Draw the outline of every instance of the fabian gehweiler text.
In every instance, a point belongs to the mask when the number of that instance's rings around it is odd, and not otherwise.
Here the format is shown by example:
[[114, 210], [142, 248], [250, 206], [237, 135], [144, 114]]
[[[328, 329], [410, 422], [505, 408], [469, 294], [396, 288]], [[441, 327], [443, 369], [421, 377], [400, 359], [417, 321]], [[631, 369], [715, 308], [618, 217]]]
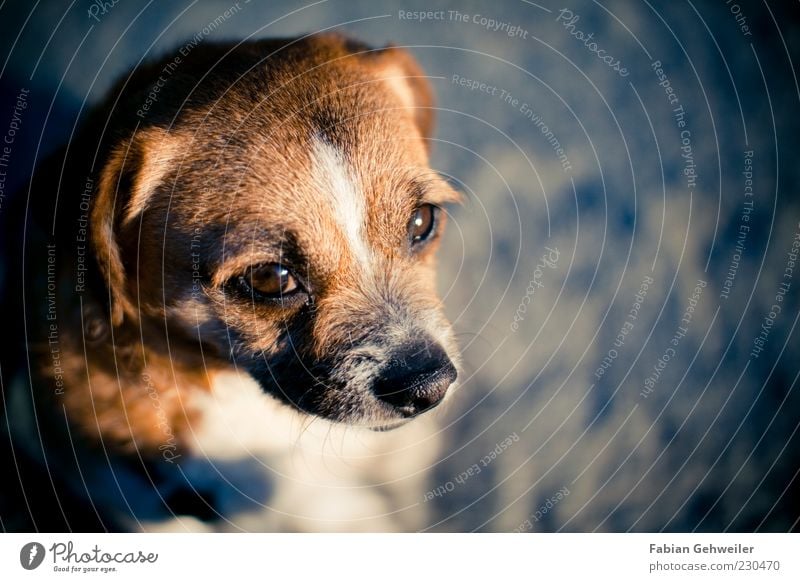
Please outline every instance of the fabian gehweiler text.
[[670, 544], [651, 544], [649, 545], [650, 553], [665, 554], [681, 553], [724, 554], [738, 554], [742, 553], [749, 554], [753, 554], [754, 546], [746, 546], [742, 544], [736, 544], [724, 546], [718, 546], [711, 544], [696, 544], [692, 547], [688, 546], [681, 546]]

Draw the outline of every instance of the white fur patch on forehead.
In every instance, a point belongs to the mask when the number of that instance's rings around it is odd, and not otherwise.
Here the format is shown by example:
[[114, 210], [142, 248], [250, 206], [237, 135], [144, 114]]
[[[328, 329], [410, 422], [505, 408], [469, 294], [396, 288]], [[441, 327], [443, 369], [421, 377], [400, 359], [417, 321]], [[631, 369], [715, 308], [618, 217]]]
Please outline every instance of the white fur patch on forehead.
[[372, 254], [363, 234], [366, 217], [366, 200], [357, 178], [344, 156], [332, 145], [321, 139], [313, 139], [311, 154], [313, 165], [312, 172], [318, 185], [330, 199], [334, 217], [342, 229], [352, 253], [358, 263], [366, 270], [370, 268]]

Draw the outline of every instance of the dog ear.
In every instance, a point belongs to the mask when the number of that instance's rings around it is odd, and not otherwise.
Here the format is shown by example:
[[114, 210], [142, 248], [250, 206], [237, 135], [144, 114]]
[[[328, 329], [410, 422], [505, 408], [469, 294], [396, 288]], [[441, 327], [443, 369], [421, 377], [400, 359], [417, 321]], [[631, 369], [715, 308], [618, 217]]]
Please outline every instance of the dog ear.
[[434, 124], [434, 111], [435, 101], [432, 88], [422, 68], [407, 50], [391, 45], [373, 52], [366, 53], [366, 58], [370, 63], [375, 73], [383, 80], [410, 112], [425, 142], [425, 147], [429, 149], [428, 139], [432, 136]]
[[97, 193], [91, 213], [91, 240], [96, 254], [99, 267], [109, 291], [109, 305], [112, 325], [119, 326], [126, 315], [135, 318], [136, 310], [128, 295], [125, 269], [118, 238], [120, 228], [144, 211], [154, 191], [170, 169], [170, 162], [176, 157], [178, 146], [168, 132], [159, 128], [153, 127], [137, 131], [133, 136], [114, 147], [100, 173]]

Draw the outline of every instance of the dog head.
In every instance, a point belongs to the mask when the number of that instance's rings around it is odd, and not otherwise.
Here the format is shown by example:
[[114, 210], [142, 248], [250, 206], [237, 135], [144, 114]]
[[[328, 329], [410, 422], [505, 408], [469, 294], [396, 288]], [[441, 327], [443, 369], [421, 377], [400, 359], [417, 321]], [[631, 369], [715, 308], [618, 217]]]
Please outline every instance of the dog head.
[[317, 36], [299, 40], [198, 47], [191, 54], [170, 56], [124, 81], [109, 114], [122, 138], [110, 143], [92, 214], [92, 239], [111, 298], [110, 313], [114, 326], [148, 321], [207, 357], [245, 369], [269, 393], [306, 412], [337, 421], [379, 428], [396, 425], [439, 404], [456, 378], [454, 341], [436, 294], [434, 254], [447, 216], [442, 206], [458, 197], [428, 165], [428, 143], [432, 122], [432, 94], [421, 70], [405, 51], [395, 48], [373, 50], [338, 36]]

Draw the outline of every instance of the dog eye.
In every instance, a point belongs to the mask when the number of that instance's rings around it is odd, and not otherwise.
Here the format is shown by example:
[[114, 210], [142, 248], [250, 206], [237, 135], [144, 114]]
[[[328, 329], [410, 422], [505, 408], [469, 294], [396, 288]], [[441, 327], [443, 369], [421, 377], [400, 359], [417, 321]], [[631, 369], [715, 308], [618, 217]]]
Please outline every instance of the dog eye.
[[279, 298], [286, 295], [290, 295], [300, 290], [300, 287], [295, 277], [289, 270], [279, 263], [271, 263], [263, 265], [252, 267], [248, 270], [246, 275], [240, 278], [242, 283], [247, 287], [260, 295], [269, 298]]
[[409, 234], [412, 246], [415, 246], [428, 240], [435, 231], [438, 213], [441, 209], [431, 204], [423, 204], [416, 209], [413, 214], [409, 223]]

